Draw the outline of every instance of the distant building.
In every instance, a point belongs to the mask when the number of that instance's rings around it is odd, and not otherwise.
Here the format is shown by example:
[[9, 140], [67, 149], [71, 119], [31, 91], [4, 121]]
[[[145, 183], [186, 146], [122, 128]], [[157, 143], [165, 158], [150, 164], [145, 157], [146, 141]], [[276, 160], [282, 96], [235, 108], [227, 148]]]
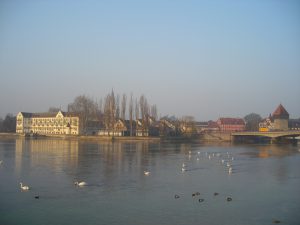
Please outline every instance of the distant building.
[[217, 122], [211, 120], [209, 121], [208, 122], [208, 131], [220, 131], [220, 128]]
[[259, 125], [259, 131], [263, 132], [270, 131], [285, 131], [289, 129], [289, 114], [284, 107], [280, 104], [273, 113], [272, 115], [269, 115], [269, 117], [263, 120]]
[[292, 130], [300, 130], [300, 119], [290, 119], [288, 123], [289, 129]]
[[217, 121], [217, 123], [221, 132], [229, 132], [244, 131], [245, 129], [245, 121], [243, 119], [239, 118], [219, 118]]
[[211, 121], [203, 122], [196, 122], [195, 125], [196, 128], [198, 133], [207, 132], [212, 132], [219, 131], [220, 129], [218, 124], [217, 123], [217, 122], [210, 120]]
[[56, 113], [32, 113], [18, 112], [16, 119], [16, 132], [20, 134], [31, 134], [52, 135], [62, 135], [66, 134], [73, 135], [77, 135], [81, 133], [82, 128], [79, 114], [60, 111]]
[[198, 133], [200, 133], [208, 130], [208, 122], [195, 122], [195, 126]]

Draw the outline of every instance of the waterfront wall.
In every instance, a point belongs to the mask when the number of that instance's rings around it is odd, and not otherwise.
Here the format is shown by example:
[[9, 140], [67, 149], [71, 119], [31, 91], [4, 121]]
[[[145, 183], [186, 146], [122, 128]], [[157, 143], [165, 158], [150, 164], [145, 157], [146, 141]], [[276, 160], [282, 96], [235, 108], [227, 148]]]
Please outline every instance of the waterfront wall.
[[207, 142], [231, 142], [232, 140], [231, 132], [221, 132], [215, 131], [217, 132], [207, 132], [202, 134], [201, 139], [202, 141]]

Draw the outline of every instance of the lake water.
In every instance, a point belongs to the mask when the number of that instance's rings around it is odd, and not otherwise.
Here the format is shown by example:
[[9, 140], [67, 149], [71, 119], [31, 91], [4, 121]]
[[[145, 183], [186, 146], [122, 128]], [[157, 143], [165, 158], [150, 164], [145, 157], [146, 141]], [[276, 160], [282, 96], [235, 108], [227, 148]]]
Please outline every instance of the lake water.
[[[0, 140], [0, 203], [0, 225], [53, 225], [84, 224], [153, 225], [213, 224], [234, 225], [272, 224], [276, 223], [300, 225], [300, 146], [284, 145], [207, 145], [183, 143], [119, 142], [86, 142], [74, 140], [46, 139], [28, 140], [22, 139]], [[20, 181], [30, 187], [30, 191], [20, 191]], [[89, 184], [84, 187], [76, 187], [74, 181], [84, 181]], [[232, 167], [232, 174], [228, 173], [228, 167]], [[144, 175], [144, 171], [149, 171], [151, 175]], [[186, 171], [181, 171], [184, 162]], [[226, 201], [229, 196], [233, 201]]]

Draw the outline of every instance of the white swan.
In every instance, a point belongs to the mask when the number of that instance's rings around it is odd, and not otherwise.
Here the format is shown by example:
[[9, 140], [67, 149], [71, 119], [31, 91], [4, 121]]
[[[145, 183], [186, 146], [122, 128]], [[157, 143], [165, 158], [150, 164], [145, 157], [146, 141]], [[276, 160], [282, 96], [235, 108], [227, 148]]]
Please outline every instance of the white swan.
[[86, 186], [87, 184], [87, 183], [83, 181], [79, 182], [77, 181], [73, 183], [76, 185], [82, 187], [82, 186]]
[[29, 190], [30, 188], [29, 187], [25, 185], [23, 186], [22, 182], [20, 182], [20, 188], [23, 190]]
[[150, 175], [150, 172], [148, 171], [144, 171], [144, 175], [146, 175], [146, 176]]

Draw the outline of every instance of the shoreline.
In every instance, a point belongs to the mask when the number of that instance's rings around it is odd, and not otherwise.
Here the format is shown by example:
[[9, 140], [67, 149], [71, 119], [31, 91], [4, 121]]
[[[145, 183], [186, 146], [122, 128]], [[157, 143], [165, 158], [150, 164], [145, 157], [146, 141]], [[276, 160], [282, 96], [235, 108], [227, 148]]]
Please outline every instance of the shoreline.
[[154, 137], [140, 137], [134, 136], [135, 137], [126, 136], [103, 136], [89, 135], [90, 136], [83, 135], [79, 135], [75, 136], [71, 135], [41, 135], [29, 137], [26, 137], [23, 135], [15, 133], [0, 133], [0, 139], [18, 138], [31, 139], [57, 139], [72, 140], [93, 141], [105, 141], [132, 142], [137, 142], [144, 141], [153, 142], [174, 141], [197, 142], [201, 141], [200, 138], [195, 139], [191, 139], [179, 137], [174, 138]]
[[[250, 141], [235, 142], [230, 133], [215, 132], [213, 133], [209, 133], [199, 136], [195, 138], [179, 137], [142, 137], [132, 136], [134, 137], [126, 136], [112, 136], [80, 135], [41, 135], [29, 137], [25, 137], [25, 135], [14, 133], [0, 133], [0, 140], [11, 139], [15, 139], [19, 138], [31, 140], [42, 139], [56, 139], [69, 140], [88, 141], [111, 142], [158, 142], [162, 143], [166, 142], [181, 143], [195, 143], [220, 144], [224, 143], [239, 144], [245, 143], [243, 144], [264, 144], [267, 142], [256, 142]], [[292, 141], [279, 142], [285, 144], [289, 143], [298, 144], [300, 143], [300, 139], [296, 139], [296, 141], [290, 142]]]

